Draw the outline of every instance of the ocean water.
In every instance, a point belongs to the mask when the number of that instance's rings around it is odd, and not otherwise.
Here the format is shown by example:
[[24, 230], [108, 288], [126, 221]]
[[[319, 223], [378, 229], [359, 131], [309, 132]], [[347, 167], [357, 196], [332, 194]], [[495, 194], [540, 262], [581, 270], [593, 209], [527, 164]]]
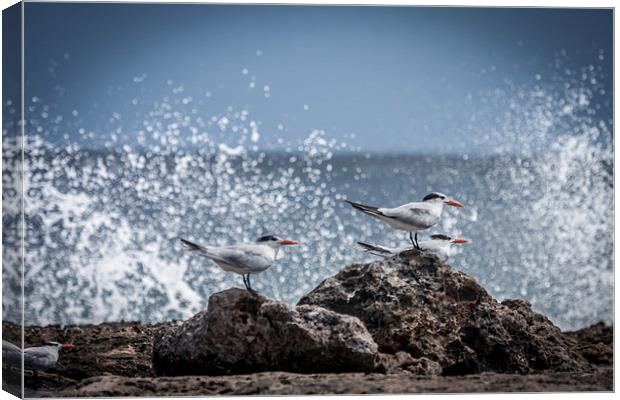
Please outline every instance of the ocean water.
[[[480, 138], [494, 144], [494, 152], [482, 154], [378, 154], [354, 146], [351, 140], [315, 129], [301, 142], [275, 150], [262, 150], [261, 143], [266, 138], [252, 116], [242, 109], [200, 120], [175, 108], [173, 100], [159, 102], [137, 130], [94, 132], [51, 114], [50, 107], [35, 97], [28, 100], [27, 135], [25, 139], [25, 324], [67, 324], [125, 320], [149, 322], [187, 318], [205, 307], [210, 295], [230, 287], [243, 287], [241, 277], [221, 271], [209, 261], [183, 249], [178, 239], [187, 238], [203, 244], [220, 245], [251, 241], [266, 233], [302, 241], [305, 245], [283, 249], [274, 267], [252, 279], [254, 288], [265, 295], [292, 304], [322, 281], [350, 263], [373, 260], [354, 245], [358, 239], [393, 246], [406, 244], [408, 236], [352, 209], [342, 200], [347, 199], [382, 206], [395, 206], [420, 199], [430, 191], [441, 191], [465, 204], [463, 210], [447, 207], [438, 225], [421, 236], [439, 232], [472, 240], [454, 256], [451, 265], [473, 276], [498, 299], [522, 297], [564, 329], [575, 329], [600, 320], [613, 323], [613, 152], [609, 124], [594, 115], [590, 106], [595, 90], [584, 86], [547, 92], [539, 87], [514, 89], [514, 97], [500, 91], [485, 94], [488, 104], [521, 100], [510, 115], [502, 116], [503, 128]], [[19, 141], [15, 137], [16, 126], [3, 127], [4, 229], [17, 231], [19, 207]], [[19, 264], [19, 236], [4, 236], [4, 266]], [[17, 304], [4, 298], [5, 316], [18, 315]], [[79, 133], [60, 142], [49, 138], [64, 129]], [[17, 269], [5, 268], [5, 279], [15, 285], [19, 278]], [[477, 119], [493, 118], [492, 111], [481, 109]], [[229, 132], [226, 141], [206, 132]], [[99, 138], [98, 146], [88, 142]]]

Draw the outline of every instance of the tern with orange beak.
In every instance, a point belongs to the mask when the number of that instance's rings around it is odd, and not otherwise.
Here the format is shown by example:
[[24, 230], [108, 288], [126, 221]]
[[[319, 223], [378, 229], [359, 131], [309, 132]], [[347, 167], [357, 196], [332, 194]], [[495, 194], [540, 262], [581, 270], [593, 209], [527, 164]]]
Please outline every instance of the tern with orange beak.
[[[441, 234], [430, 235], [432, 236], [430, 240], [421, 241], [419, 244], [420, 250], [437, 256], [442, 262], [447, 262], [454, 251], [454, 245], [462, 244], [466, 244], [470, 242], [469, 240], [460, 238], [454, 238]], [[408, 247], [391, 248], [389, 247], [361, 242], [357, 244], [362, 247], [365, 251], [375, 255], [387, 257], [399, 254], [404, 251], [412, 249]]]
[[443, 212], [444, 205], [448, 205], [461, 208], [464, 207], [460, 202], [450, 199], [444, 194], [436, 192], [432, 192], [423, 198], [422, 202], [413, 202], [394, 208], [380, 208], [361, 204], [346, 200], [354, 208], [385, 222], [393, 229], [409, 232], [409, 238], [416, 249], [420, 249], [417, 238], [417, 232], [423, 230], [429, 229], [437, 223]]
[[[75, 346], [71, 344], [63, 344], [56, 342], [45, 342], [42, 346], [25, 348], [23, 351], [23, 356], [24, 368], [32, 371], [46, 370], [53, 367], [58, 362], [60, 349], [71, 349]], [[10, 365], [21, 368], [21, 360], [22, 352], [20, 348], [9, 342], [3, 340], [3, 361]]]
[[299, 242], [291, 240], [279, 238], [268, 234], [257, 239], [255, 243], [224, 246], [202, 246], [181, 238], [182, 243], [190, 250], [210, 259], [216, 263], [222, 270], [236, 273], [242, 275], [245, 287], [252, 295], [257, 293], [252, 289], [250, 281], [250, 275], [259, 273], [269, 268], [274, 262], [279, 250], [283, 246], [300, 244]]

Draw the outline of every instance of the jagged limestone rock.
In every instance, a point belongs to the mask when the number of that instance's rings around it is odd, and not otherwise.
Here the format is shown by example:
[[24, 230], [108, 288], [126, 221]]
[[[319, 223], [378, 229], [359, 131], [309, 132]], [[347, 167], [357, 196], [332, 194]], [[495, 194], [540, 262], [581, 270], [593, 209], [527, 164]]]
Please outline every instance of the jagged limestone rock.
[[404, 352], [417, 359], [423, 358], [439, 363], [443, 375], [459, 375], [489, 371], [526, 374], [544, 370], [567, 371], [586, 371], [591, 367], [586, 359], [572, 349], [558, 327], [542, 315], [534, 312], [526, 301], [509, 300], [499, 303], [471, 277], [441, 262], [435, 257], [413, 250], [391, 258], [366, 264], [356, 264], [346, 267], [333, 277], [328, 278], [299, 301], [298, 305], [314, 305], [359, 318], [370, 332], [382, 353], [393, 354]]

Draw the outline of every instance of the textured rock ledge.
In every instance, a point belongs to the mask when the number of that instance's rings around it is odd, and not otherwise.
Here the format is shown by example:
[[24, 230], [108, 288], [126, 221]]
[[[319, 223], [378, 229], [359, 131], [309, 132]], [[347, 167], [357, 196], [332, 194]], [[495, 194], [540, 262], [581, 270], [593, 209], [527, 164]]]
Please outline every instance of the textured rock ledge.
[[[26, 345], [36, 345], [42, 340], [72, 341], [77, 349], [62, 354], [60, 364], [38, 377], [26, 376], [27, 396], [105, 396], [242, 394], [385, 393], [500, 391], [531, 391], [612, 390], [612, 328], [601, 324], [575, 332], [563, 333], [545, 317], [532, 311], [528, 303], [521, 300], [496, 301], [470, 277], [428, 256], [413, 251], [388, 260], [351, 265], [323, 282], [293, 307], [236, 289], [220, 292], [211, 297], [208, 309], [188, 320], [151, 325], [124, 323], [60, 327], [26, 327]], [[16, 342], [21, 334], [17, 326], [3, 322], [4, 339]], [[5, 368], [3, 386], [19, 384], [19, 375]], [[200, 376], [155, 376], [180, 374]]]
[[61, 395], [70, 397], [125, 396], [247, 395], [297, 395], [330, 394], [443, 393], [503, 392], [557, 392], [580, 391], [608, 391], [612, 390], [613, 374], [612, 368], [603, 368], [589, 373], [557, 373], [522, 375], [488, 373], [455, 377], [427, 376], [408, 374], [374, 374], [353, 373], [331, 374], [301, 374], [278, 372], [268, 372], [243, 375], [221, 376], [200, 376], [141, 378], [132, 378], [109, 376], [92, 378], [64, 391]]
[[153, 365], [157, 375], [185, 375], [247, 373], [282, 370], [296, 372], [371, 372], [377, 370], [379, 356], [376, 343], [358, 318], [333, 312], [318, 306], [307, 305], [294, 307], [260, 296], [255, 296], [242, 289], [231, 289], [212, 295], [207, 309], [180, 325], [164, 327], [157, 332], [154, 339]]
[[389, 354], [404, 353], [414, 358], [425, 358], [439, 364], [442, 375], [460, 375], [484, 372], [531, 373], [547, 370], [560, 371], [590, 371], [591, 363], [567, 341], [558, 327], [545, 317], [533, 311], [529, 303], [522, 300], [505, 300], [499, 303], [471, 277], [440, 262], [434, 257], [410, 250], [396, 258], [365, 264], [354, 264], [325, 280], [316, 288], [300, 300], [299, 304], [320, 306], [342, 314], [358, 317], [365, 325], [378, 345], [381, 352]]

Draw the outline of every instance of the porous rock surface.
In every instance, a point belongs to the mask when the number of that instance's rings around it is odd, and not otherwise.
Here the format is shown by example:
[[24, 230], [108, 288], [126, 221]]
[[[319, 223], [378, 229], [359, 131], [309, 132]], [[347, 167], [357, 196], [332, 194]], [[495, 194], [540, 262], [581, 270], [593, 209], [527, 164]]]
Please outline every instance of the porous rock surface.
[[265, 372], [252, 374], [219, 376], [188, 376], [141, 378], [131, 378], [116, 376], [105, 376], [90, 378], [66, 389], [56, 396], [63, 397], [106, 397], [127, 396], [136, 397], [153, 396], [276, 395], [356, 394], [450, 393], [503, 392], [555, 392], [612, 390], [613, 372], [611, 368], [604, 368], [590, 372], [581, 373], [569, 372], [550, 372], [542, 374], [522, 375], [490, 373], [462, 376], [443, 376], [404, 374], [360, 373], [320, 374], [299, 374], [287, 372]]
[[308, 305], [294, 307], [239, 289], [230, 289], [213, 295], [209, 301], [208, 308], [180, 325], [164, 327], [154, 335], [153, 364], [156, 375], [187, 375], [245, 373], [275, 370], [298, 372], [370, 372], [379, 369], [380, 361], [376, 343], [358, 318], [333, 312], [318, 306]]
[[576, 351], [558, 328], [544, 316], [533, 311], [529, 303], [522, 300], [497, 301], [471, 277], [440, 262], [435, 257], [412, 250], [392, 258], [367, 264], [356, 264], [346, 267], [334, 276], [326, 279], [316, 288], [301, 299], [298, 304], [320, 306], [342, 314], [358, 317], [366, 326], [382, 353], [395, 354], [404, 352], [417, 359], [423, 358], [438, 363], [440, 372], [445, 375], [463, 375], [488, 371], [525, 374], [546, 370], [559, 371], [588, 371], [592, 366], [581, 353]]
[[593, 365], [609, 366], [613, 364], [613, 328], [601, 322], [587, 328], [576, 331], [563, 333], [567, 341], [579, 353]]
[[[28, 371], [25, 378], [26, 397], [183, 395], [384, 393], [510, 391], [531, 391], [613, 390], [613, 328], [601, 323], [573, 332], [562, 332], [543, 316], [534, 312], [526, 301], [518, 300], [496, 301], [469, 276], [439, 262], [435, 257], [410, 251], [393, 258], [366, 264], [351, 265], [325, 281], [293, 307], [236, 289], [212, 295], [208, 309], [185, 322], [173, 321], [154, 325], [126, 322], [65, 326], [24, 326], [26, 346], [38, 345], [45, 340], [74, 343], [76, 348], [62, 353], [57, 366], [35, 376]], [[19, 372], [3, 365], [3, 388], [22, 387]], [[3, 339], [18, 344], [22, 334], [20, 326], [3, 321]]]

